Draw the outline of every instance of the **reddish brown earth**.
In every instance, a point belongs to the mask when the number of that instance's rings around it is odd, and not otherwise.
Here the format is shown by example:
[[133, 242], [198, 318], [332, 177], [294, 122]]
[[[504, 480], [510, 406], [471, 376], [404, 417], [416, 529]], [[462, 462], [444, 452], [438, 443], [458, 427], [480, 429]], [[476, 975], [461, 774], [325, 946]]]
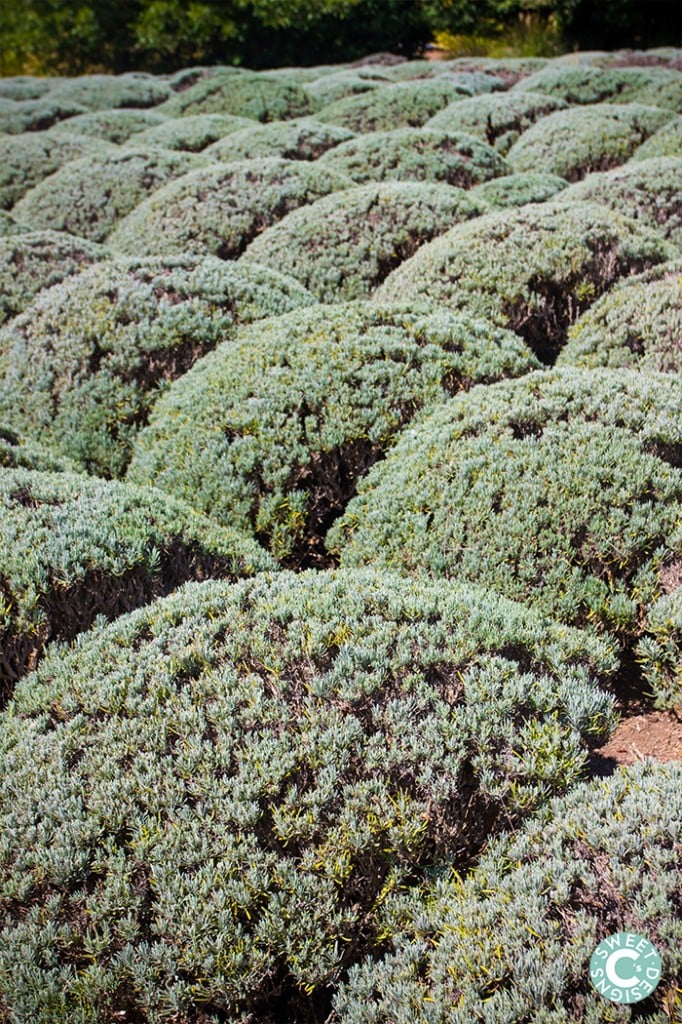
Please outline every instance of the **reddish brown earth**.
[[591, 759], [591, 768], [594, 775], [610, 775], [620, 765], [631, 765], [650, 757], [659, 762], [682, 760], [682, 722], [673, 712], [657, 711], [649, 711], [635, 714], [624, 712], [620, 724], [606, 744], [594, 750]]

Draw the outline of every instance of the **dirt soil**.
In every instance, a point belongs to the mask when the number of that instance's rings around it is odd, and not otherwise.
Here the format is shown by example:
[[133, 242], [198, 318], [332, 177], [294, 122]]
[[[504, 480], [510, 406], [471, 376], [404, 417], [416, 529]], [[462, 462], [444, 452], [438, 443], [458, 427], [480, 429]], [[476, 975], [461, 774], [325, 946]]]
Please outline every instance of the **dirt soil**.
[[621, 765], [631, 765], [650, 757], [659, 762], [682, 760], [682, 721], [672, 712], [650, 711], [628, 715], [624, 714], [619, 725], [607, 743], [593, 751], [591, 758], [592, 775], [609, 776]]

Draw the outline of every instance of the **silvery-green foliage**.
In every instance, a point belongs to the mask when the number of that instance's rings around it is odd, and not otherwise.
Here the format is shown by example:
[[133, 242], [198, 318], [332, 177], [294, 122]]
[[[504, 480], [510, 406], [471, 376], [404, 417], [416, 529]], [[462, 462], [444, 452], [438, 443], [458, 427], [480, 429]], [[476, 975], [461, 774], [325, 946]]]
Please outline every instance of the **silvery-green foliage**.
[[214, 113], [248, 117], [257, 121], [276, 121], [303, 116], [311, 112], [310, 100], [303, 87], [292, 81], [270, 77], [261, 73], [232, 68], [220, 68], [181, 91], [174, 94], [158, 108], [159, 112], [171, 117]]
[[510, 168], [496, 151], [473, 135], [422, 128], [402, 128], [384, 132], [367, 133], [338, 145], [321, 159], [321, 164], [346, 175], [359, 184], [384, 180], [410, 180], [438, 182], [465, 188], [509, 172]]
[[145, 197], [173, 179], [205, 164], [206, 160], [200, 155], [151, 147], [139, 147], [128, 145], [95, 157], [90, 156], [75, 160], [50, 175], [26, 193], [13, 208], [14, 216], [35, 230], [63, 230], [98, 242], [104, 240], [117, 222], [137, 206]]
[[296, 210], [258, 235], [246, 250], [241, 259], [280, 269], [298, 280], [321, 301], [329, 302], [366, 298], [398, 266], [413, 255], [423, 244], [447, 231], [453, 224], [476, 217], [485, 207], [462, 189], [443, 184], [399, 181], [360, 185], [333, 193]]
[[548, 115], [525, 131], [509, 150], [506, 158], [517, 173], [541, 171], [558, 175], [571, 182], [577, 181], [589, 173], [608, 169], [625, 163], [639, 146], [673, 116], [669, 111], [634, 103], [618, 105], [602, 103], [561, 110]]
[[62, 134], [79, 135], [103, 139], [116, 144], [127, 142], [131, 138], [166, 122], [166, 118], [151, 109], [108, 109], [110, 110], [92, 111], [77, 115], [55, 125], [49, 129], [51, 135], [57, 136]]
[[478, 56], [467, 56], [441, 61], [439, 65], [452, 72], [484, 72], [502, 80], [507, 88], [519, 80], [547, 66], [549, 62], [548, 58], [534, 57], [497, 58]]
[[250, 119], [226, 114], [198, 114], [191, 116], [161, 119], [159, 124], [150, 127], [133, 140], [134, 144], [158, 146], [168, 149], [198, 152], [231, 133], [250, 126], [252, 131], [255, 127]]
[[471, 96], [471, 88], [443, 76], [433, 79], [386, 84], [368, 92], [343, 98], [317, 111], [315, 118], [359, 132], [384, 131], [402, 127], [421, 126], [438, 111], [455, 100]]
[[472, 189], [472, 198], [482, 199], [492, 210], [525, 205], [532, 203], [544, 202], [554, 198], [568, 186], [566, 180], [556, 175], [538, 172], [538, 173], [527, 172], [522, 174], [510, 174], [484, 182]]
[[358, 492], [328, 535], [327, 548], [347, 566], [370, 565], [418, 575], [463, 579], [487, 586], [572, 624], [612, 631], [626, 641], [640, 634], [643, 610], [663, 592], [658, 570], [678, 551], [682, 493], [682, 420], [682, 383], [671, 377], [616, 370], [591, 371], [566, 369], [530, 373], [518, 379], [477, 387], [440, 405], [403, 433], [384, 461], [375, 465], [358, 484]]
[[678, 246], [682, 246], [682, 154], [678, 156], [658, 157], [626, 164], [612, 170], [588, 175], [584, 180], [573, 185], [564, 191], [560, 198], [561, 202], [581, 202], [595, 203], [620, 213], [651, 229]]
[[31, 188], [67, 163], [82, 157], [101, 157], [116, 151], [114, 146], [109, 146], [101, 139], [96, 140], [74, 134], [35, 131], [16, 135], [0, 135], [0, 207], [9, 209]]
[[[275, 80], [292, 80], [300, 84], [306, 85], [319, 79], [349, 70], [357, 71], [364, 77], [381, 77], [384, 69], [382, 65], [376, 65], [371, 63], [354, 62], [353, 64], [347, 63], [340, 63], [306, 66], [289, 66], [266, 69], [260, 72], [264, 77], [271, 78]], [[395, 58], [399, 61], [403, 58]]]
[[451, 133], [462, 132], [480, 137], [502, 154], [506, 154], [521, 133], [537, 121], [558, 110], [567, 108], [567, 104], [563, 100], [538, 93], [511, 93], [493, 94], [464, 99], [451, 103], [427, 121], [424, 127]]
[[676, 260], [659, 266], [641, 275], [623, 279], [582, 314], [569, 330], [566, 344], [557, 361], [557, 365], [573, 365], [594, 369], [601, 367], [630, 367], [646, 372], [650, 371], [682, 374], [682, 261]]
[[133, 441], [162, 390], [212, 348], [231, 337], [238, 325], [315, 303], [313, 297], [298, 284], [278, 272], [254, 265], [237, 265], [209, 257], [172, 257], [100, 262], [38, 295], [27, 311], [0, 329], [0, 416], [22, 433], [41, 441], [74, 460], [83, 470], [107, 477], [122, 477], [129, 460]]
[[654, 157], [671, 156], [682, 157], [682, 117], [677, 117], [664, 125], [636, 149], [631, 157], [631, 161], [647, 160]]
[[220, 526], [182, 502], [156, 490], [100, 480], [68, 472], [52, 472], [2, 467], [0, 471], [0, 701], [4, 704], [10, 684], [35, 665], [47, 641], [69, 639], [89, 628], [98, 616], [111, 618], [169, 592], [188, 579], [243, 576], [274, 566], [273, 561], [254, 540], [238, 530]]
[[52, 99], [49, 92], [43, 97], [33, 100], [15, 100], [0, 98], [0, 132], [12, 134], [17, 134], [27, 131], [45, 130], [59, 122], [87, 112], [87, 108], [82, 105], [66, 100]]
[[6, 210], [0, 210], [0, 238], [18, 234], [26, 233], [28, 229], [24, 225], [20, 225]]
[[0, 78], [0, 98], [15, 100], [35, 100], [45, 95], [58, 80], [42, 78], [30, 75], [20, 75]]
[[558, 63], [545, 68], [517, 83], [513, 88], [514, 92], [534, 91], [556, 96], [571, 104], [583, 104], [587, 105], [605, 103], [619, 104], [641, 103], [682, 113], [682, 72], [671, 68], [657, 67], [627, 67], [605, 68], [584, 66], [580, 67], [563, 67]]
[[41, 289], [49, 287], [80, 271], [89, 265], [105, 258], [106, 250], [96, 243], [63, 232], [47, 231], [36, 232], [25, 230], [22, 225], [18, 225], [18, 230], [0, 237], [0, 324], [4, 322], [25, 309]]
[[113, 232], [109, 240], [111, 247], [134, 256], [141, 251], [149, 254], [212, 254], [227, 259], [235, 259], [258, 233], [299, 206], [309, 203], [330, 192], [348, 187], [348, 179], [317, 166], [315, 162], [269, 158], [211, 165], [192, 171], [158, 190], [141, 203]]
[[45, 446], [19, 435], [5, 423], [0, 421], [0, 467], [4, 469], [21, 468], [40, 471], [57, 472], [78, 472], [78, 467], [69, 459], [56, 453]]
[[[387, 903], [385, 932], [390, 951], [381, 959], [368, 956], [364, 964], [352, 967], [335, 1000], [334, 1024], [573, 1024], [623, 1024], [636, 1019], [647, 1024], [664, 1024], [680, 1015], [682, 974], [682, 929], [678, 909], [682, 873], [679, 854], [682, 842], [682, 765], [656, 765], [650, 762], [618, 770], [612, 777], [578, 785], [567, 796], [554, 799], [515, 834], [495, 840], [468, 879], [453, 872], [425, 889]], [[589, 978], [589, 958], [604, 937], [626, 931], [646, 936], [662, 954], [662, 982], [636, 1018], [630, 1005], [612, 1003], [597, 992]]]
[[148, 426], [138, 437], [128, 477], [177, 494], [221, 521], [237, 523], [261, 536], [276, 556], [296, 565], [319, 557], [321, 536], [354, 492], [358, 479], [392, 443], [397, 433], [422, 408], [476, 383], [524, 373], [538, 365], [519, 338], [484, 321], [411, 307], [378, 308], [364, 302], [298, 311], [241, 329], [234, 339], [201, 360], [158, 401]]
[[347, 129], [317, 121], [313, 118], [307, 117], [262, 125], [246, 127], [231, 133], [225, 138], [215, 142], [206, 151], [206, 155], [219, 162], [228, 162], [237, 160], [276, 157], [297, 160], [315, 160], [328, 150], [354, 137], [354, 133]]
[[147, 108], [156, 106], [168, 98], [171, 93], [169, 85], [161, 79], [148, 74], [138, 73], [125, 73], [120, 75], [102, 74], [90, 74], [71, 79], [64, 79], [51, 87], [50, 98], [59, 102], [75, 103], [93, 111], [106, 111], [116, 108]]
[[663, 569], [661, 575], [667, 590], [647, 611], [645, 634], [637, 645], [636, 655], [643, 677], [649, 685], [649, 691], [657, 708], [673, 710], [678, 718], [682, 712], [682, 559], [678, 557]]
[[312, 110], [316, 111], [328, 106], [346, 97], [368, 92], [379, 87], [386, 82], [384, 75], [385, 68], [377, 68], [376, 73], [370, 77], [366, 73], [366, 69], [345, 69], [323, 76], [304, 85], [304, 89], [310, 99]]
[[19, 683], [0, 727], [0, 992], [14, 1017], [43, 1024], [59, 1019], [100, 1022], [125, 1009], [142, 1021], [217, 1019], [281, 1022], [283, 1005], [290, 1020], [310, 1019], [310, 998], [324, 1000], [348, 969], [385, 939], [383, 920], [395, 897], [419, 889], [442, 863], [468, 864], [488, 835], [518, 823], [550, 795], [563, 792], [583, 774], [588, 747], [614, 725], [612, 700], [594, 684], [615, 668], [612, 653], [600, 641], [533, 615], [496, 595], [440, 584], [405, 588], [403, 579], [368, 573], [264, 574], [251, 581], [195, 584], [49, 652], [37, 670]]
[[469, 70], [452, 68], [440, 62], [424, 61], [407, 61], [402, 64], [382, 69], [385, 77], [388, 81], [398, 82], [426, 78], [436, 79], [460, 85], [470, 95], [487, 94], [505, 89], [505, 84], [503, 79], [494, 74], [481, 70]]
[[677, 250], [651, 231], [639, 227], [637, 223], [593, 204], [563, 204], [558, 200], [493, 212], [459, 225], [425, 245], [393, 271], [374, 294], [378, 302], [410, 299], [431, 301], [488, 318], [519, 333], [544, 362], [551, 363], [564, 344], [568, 328], [586, 308], [619, 278], [638, 272], [675, 257]]

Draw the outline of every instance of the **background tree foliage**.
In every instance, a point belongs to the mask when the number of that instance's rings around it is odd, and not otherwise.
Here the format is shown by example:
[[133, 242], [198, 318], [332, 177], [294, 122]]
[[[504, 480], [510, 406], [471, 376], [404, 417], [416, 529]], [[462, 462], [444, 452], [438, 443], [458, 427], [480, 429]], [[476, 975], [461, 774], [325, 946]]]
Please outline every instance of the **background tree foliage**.
[[597, 6], [589, 0], [188, 0], [56, 0], [1, 0], [0, 5], [0, 75], [23, 73], [69, 74], [98, 71], [122, 72], [131, 69], [166, 72], [193, 64], [240, 64], [255, 68], [355, 59], [377, 50], [416, 55], [437, 32], [505, 37], [525, 18], [551, 25], [567, 45], [583, 48], [677, 44], [682, 33], [678, 0], [605, 0]]

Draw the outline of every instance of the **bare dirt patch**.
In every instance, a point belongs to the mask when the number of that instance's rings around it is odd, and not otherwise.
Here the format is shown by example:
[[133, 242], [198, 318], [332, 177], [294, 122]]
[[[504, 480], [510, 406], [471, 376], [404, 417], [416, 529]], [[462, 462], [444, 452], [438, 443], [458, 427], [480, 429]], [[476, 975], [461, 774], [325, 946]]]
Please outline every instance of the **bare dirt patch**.
[[623, 717], [617, 728], [607, 743], [593, 751], [590, 761], [592, 775], [609, 776], [621, 765], [631, 765], [650, 757], [659, 763], [682, 759], [682, 722], [673, 712], [661, 711], [650, 711]]

